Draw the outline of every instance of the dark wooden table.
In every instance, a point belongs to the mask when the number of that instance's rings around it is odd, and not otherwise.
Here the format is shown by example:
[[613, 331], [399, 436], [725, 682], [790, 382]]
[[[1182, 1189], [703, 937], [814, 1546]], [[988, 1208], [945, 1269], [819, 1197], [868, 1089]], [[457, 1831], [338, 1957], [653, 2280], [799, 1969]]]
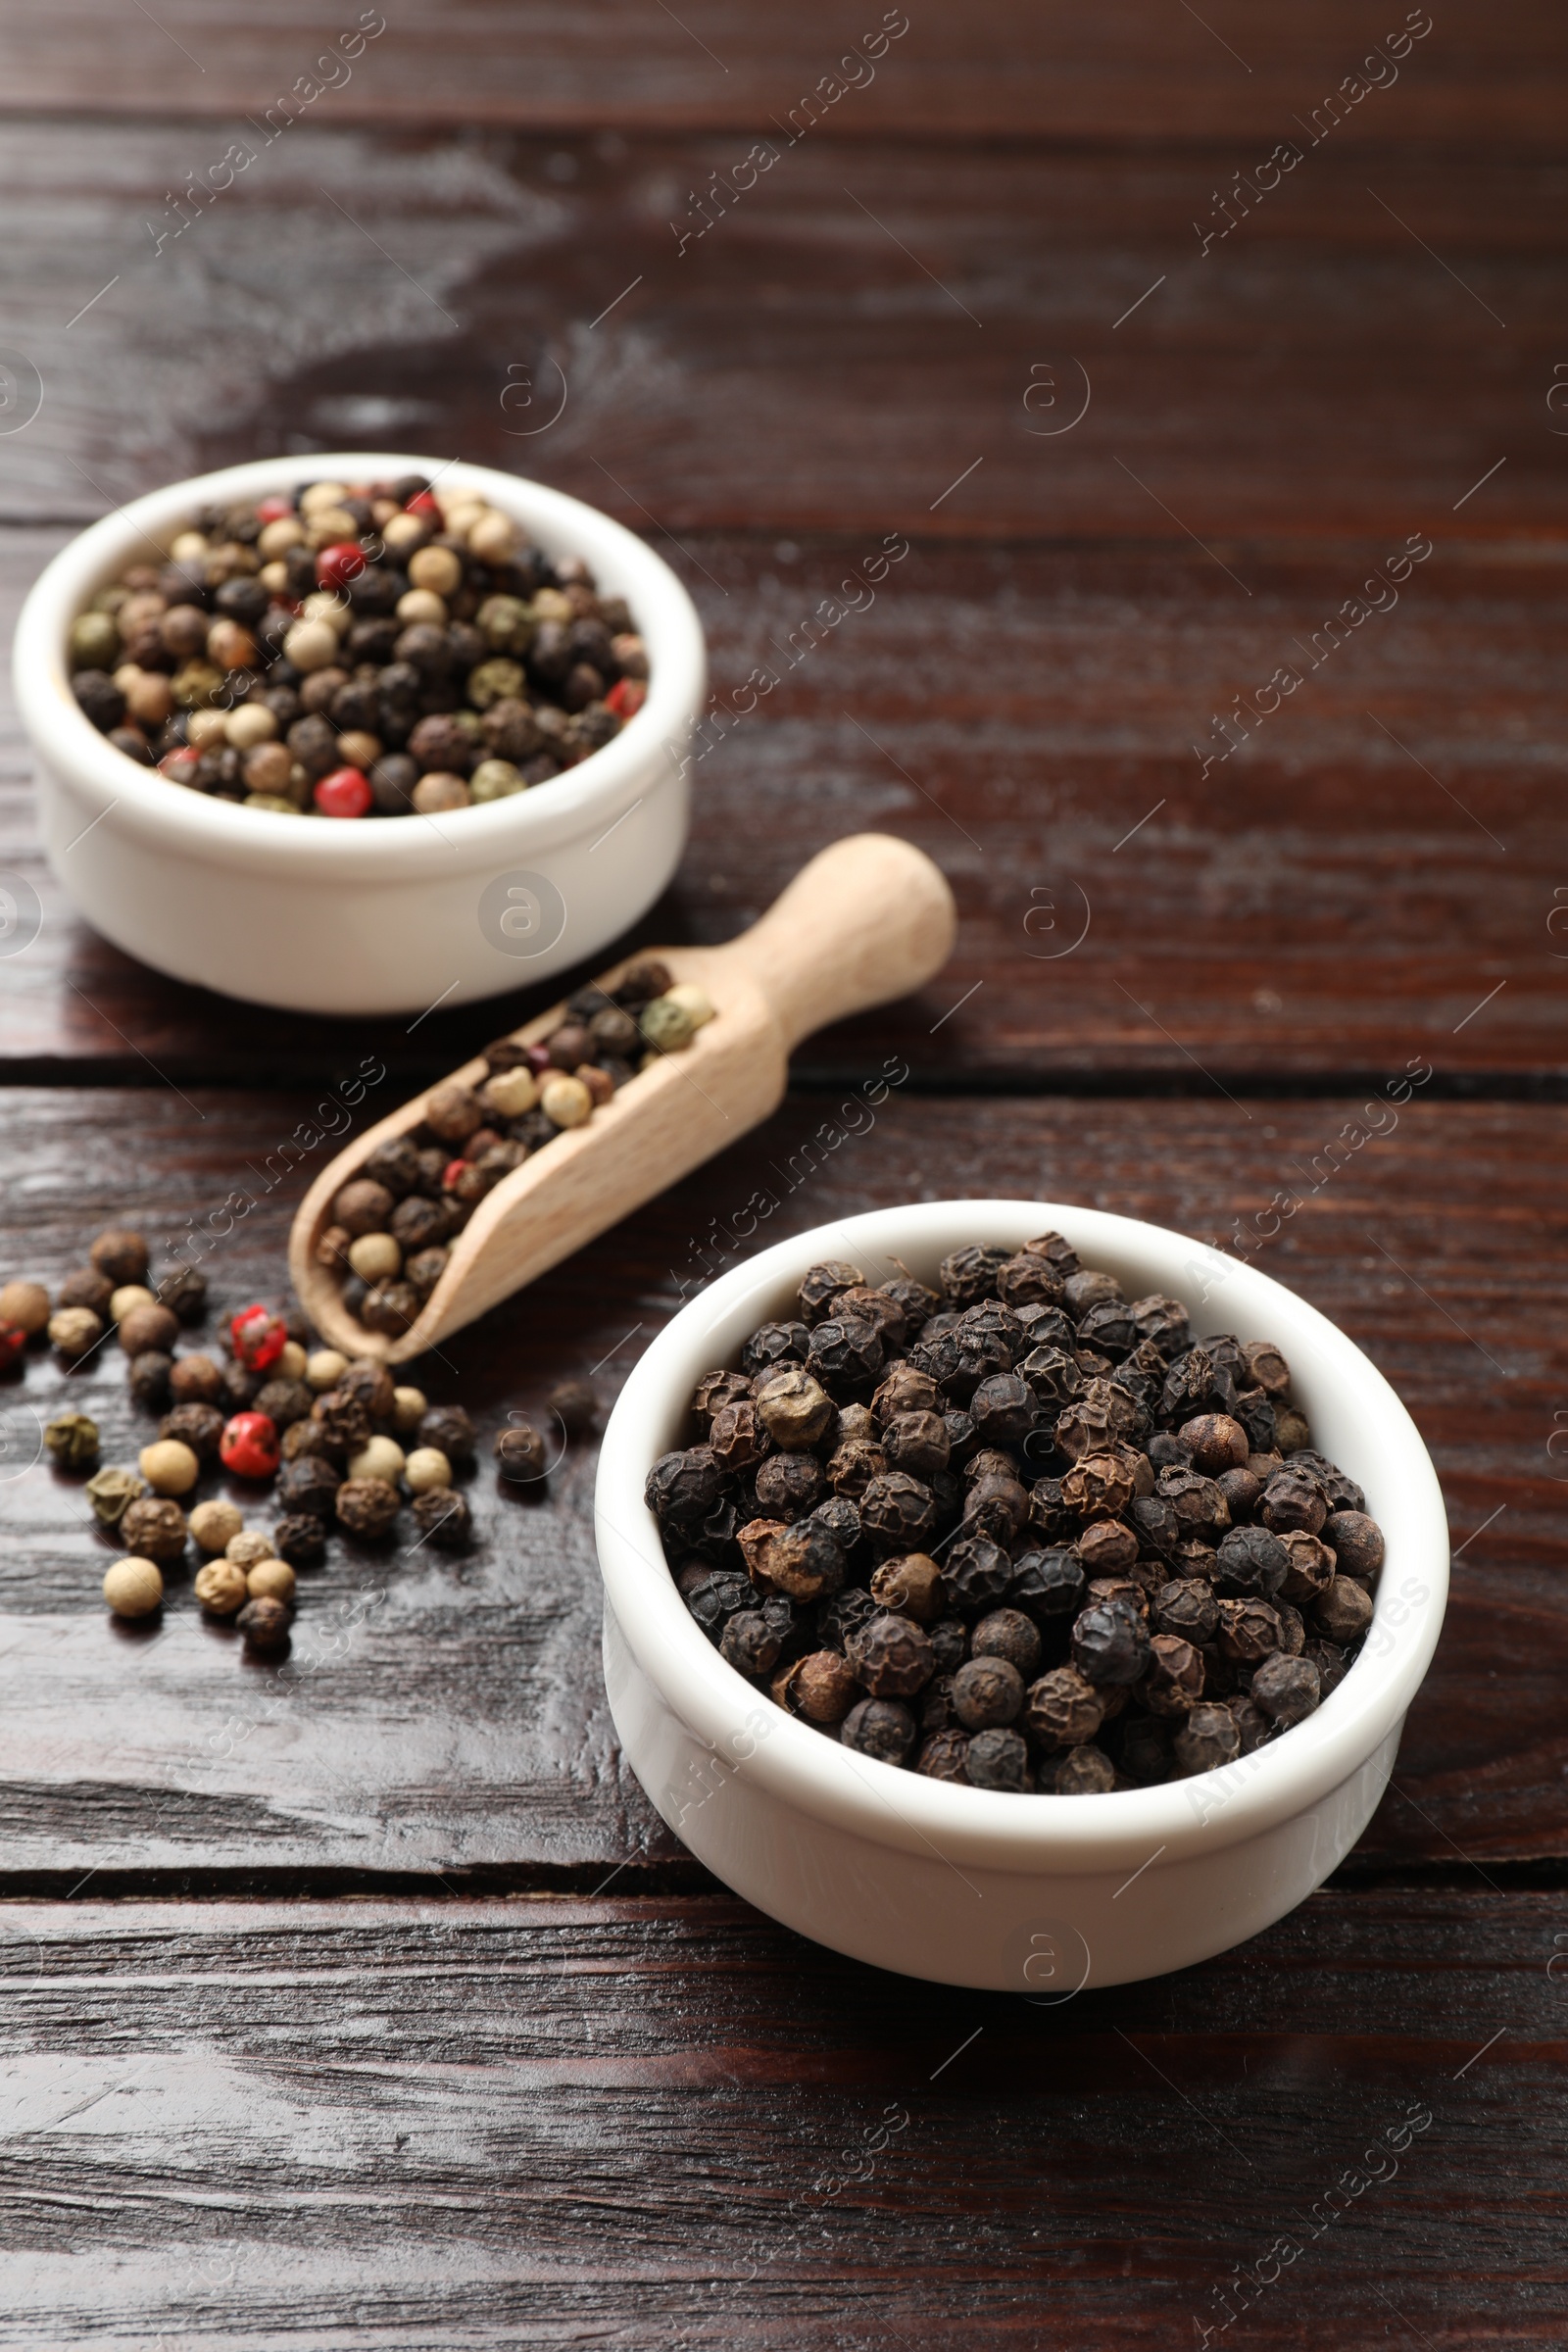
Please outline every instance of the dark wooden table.
[[[315, 68], [357, 14], [68, 0], [0, 20], [10, 366], [44, 388], [32, 422], [0, 435], [0, 590], [9, 609], [69, 532], [134, 491], [228, 458], [360, 443], [466, 456], [539, 474], [647, 532], [702, 607], [720, 699], [890, 530], [911, 558], [703, 762], [688, 858], [637, 937], [720, 940], [755, 915], [814, 847], [867, 824], [901, 831], [944, 864], [962, 910], [956, 958], [925, 996], [809, 1041], [775, 1120], [460, 1340], [432, 1386], [497, 1423], [590, 1368], [608, 1401], [728, 1208], [892, 1054], [911, 1070], [875, 1123], [790, 1200], [796, 1229], [859, 1206], [968, 1191], [1083, 1199], [1228, 1242], [1283, 1187], [1304, 1205], [1257, 1260], [1344, 1323], [1406, 1396], [1443, 1474], [1457, 1552], [1448, 1624], [1382, 1811], [1331, 1884], [1272, 1932], [1201, 1969], [1050, 2009], [876, 1975], [790, 1936], [720, 1890], [663, 1829], [619, 1759], [599, 1678], [590, 1445], [521, 1507], [478, 1477], [472, 1557], [398, 1568], [345, 1553], [313, 1579], [287, 1664], [258, 1670], [183, 1603], [148, 1639], [106, 1623], [80, 1487], [23, 1464], [63, 1380], [41, 1360], [0, 1397], [0, 2300], [5, 2346], [779, 2346], [1558, 2345], [1568, 2342], [1559, 2064], [1568, 2038], [1565, 1169], [1568, 1152], [1568, 345], [1563, 332], [1568, 40], [1560, 9], [1456, 0], [1408, 41], [1392, 4], [911, 7], [871, 64], [841, 64], [899, 10], [400, 0], [352, 61]], [[88, 933], [36, 851], [27, 753], [5, 708], [0, 864], [38, 890], [42, 930], [0, 967], [4, 1270], [58, 1278], [111, 1217], [173, 1239], [368, 1053], [391, 1102], [533, 1007], [527, 997], [404, 1025], [280, 1018], [167, 983]], [[220, 1303], [275, 1290], [301, 1170], [259, 1200], [214, 1264]], [[1429, 1069], [1392, 1134], [1337, 1150], [1370, 1089]], [[158, 249], [171, 202], [240, 141], [256, 161]], [[139, 1437], [110, 1371], [72, 1379], [120, 1459]], [[505, 391], [556, 365], [569, 398], [544, 430]], [[752, 191], [695, 208], [762, 140], [778, 157]], [[847, 2186], [840, 2156], [888, 2112], [906, 2119]], [[1410, 541], [1431, 549], [1394, 591], [1362, 586]], [[1395, 2172], [1364, 2155], [1415, 2115]]]

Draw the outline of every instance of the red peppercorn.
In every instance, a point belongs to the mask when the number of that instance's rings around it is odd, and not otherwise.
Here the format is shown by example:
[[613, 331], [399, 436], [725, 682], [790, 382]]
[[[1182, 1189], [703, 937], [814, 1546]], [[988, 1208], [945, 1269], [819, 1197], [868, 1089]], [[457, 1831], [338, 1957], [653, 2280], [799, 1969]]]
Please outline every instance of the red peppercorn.
[[525, 1052], [529, 1068], [537, 1075], [553, 1067], [548, 1044], [535, 1043], [527, 1046]]
[[275, 494], [263, 499], [255, 510], [257, 518], [262, 524], [292, 517], [295, 511], [293, 503], [289, 498]]
[[201, 758], [199, 752], [192, 747], [181, 747], [167, 754], [158, 762], [158, 771], [175, 783], [186, 783]]
[[433, 494], [428, 490], [421, 490], [408, 500], [405, 511], [411, 514], [422, 515], [438, 514], [438, 509]]
[[9, 1370], [21, 1359], [27, 1344], [27, 1334], [21, 1326], [0, 1321], [0, 1371]]
[[443, 1190], [449, 1192], [454, 1191], [460, 1179], [466, 1170], [468, 1163], [464, 1157], [460, 1156], [448, 1162], [443, 1172], [442, 1181]]
[[623, 676], [604, 698], [607, 708], [618, 717], [629, 720], [645, 704], [648, 690], [646, 681]]
[[339, 542], [327, 546], [318, 553], [317, 561], [317, 577], [319, 587], [326, 590], [343, 589], [366, 569], [367, 558], [356, 542]]
[[370, 784], [362, 771], [352, 766], [343, 766], [325, 775], [315, 785], [314, 796], [316, 806], [323, 815], [334, 818], [363, 818], [373, 805], [374, 797]]
[[259, 1301], [236, 1313], [229, 1324], [234, 1351], [240, 1362], [253, 1371], [264, 1371], [278, 1359], [287, 1344], [288, 1333], [283, 1320]]
[[220, 1444], [220, 1457], [225, 1467], [237, 1476], [254, 1479], [269, 1479], [275, 1475], [279, 1466], [279, 1443], [275, 1425], [269, 1415], [249, 1409], [233, 1415], [224, 1427]]

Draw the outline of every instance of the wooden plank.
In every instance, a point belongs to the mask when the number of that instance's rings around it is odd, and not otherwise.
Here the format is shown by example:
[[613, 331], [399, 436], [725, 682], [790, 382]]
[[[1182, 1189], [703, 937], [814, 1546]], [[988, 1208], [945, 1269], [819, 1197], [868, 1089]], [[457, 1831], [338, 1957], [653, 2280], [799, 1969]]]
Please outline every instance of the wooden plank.
[[[851, 614], [744, 719], [709, 733], [697, 763], [693, 836], [677, 883], [629, 940], [717, 942], [752, 922], [818, 846], [860, 827], [899, 831], [940, 862], [959, 899], [960, 940], [947, 974], [915, 999], [808, 1042], [796, 1067], [840, 1084], [899, 1052], [924, 1084], [1262, 1089], [1388, 1077], [1424, 1055], [1446, 1082], [1564, 1071], [1562, 905], [1568, 847], [1554, 746], [1568, 733], [1561, 643], [1568, 620], [1568, 575], [1552, 551], [1439, 547], [1404, 585], [1398, 605], [1310, 670], [1302, 651], [1382, 546], [1254, 551], [1255, 601], [1241, 600], [1199, 550], [963, 549], [917, 541], [868, 610]], [[77, 920], [35, 850], [27, 751], [0, 683], [0, 864], [30, 880], [45, 906], [39, 937], [0, 965], [0, 1068], [194, 1082], [324, 1083], [373, 1051], [409, 1093], [541, 1006], [555, 987], [406, 1024], [311, 1021], [234, 1005], [157, 976], [103, 944]], [[753, 543], [702, 538], [681, 557], [710, 631], [716, 697], [731, 711], [755, 663], [786, 667], [780, 649], [876, 540]], [[1212, 719], [1260, 688], [1281, 660], [1294, 660], [1305, 682], [1204, 778], [1195, 746], [1218, 742]], [[0, 606], [13, 604], [54, 538], [0, 532]]]
[[[795, 1097], [767, 1126], [455, 1340], [423, 1372], [429, 1395], [469, 1404], [485, 1446], [514, 1407], [537, 1413], [554, 1380], [593, 1371], [606, 1399], [680, 1298], [735, 1252], [720, 1230], [759, 1188], [780, 1199], [761, 1239], [896, 1200], [989, 1194], [1084, 1200], [1220, 1238], [1289, 1188], [1302, 1206], [1253, 1259], [1316, 1302], [1364, 1346], [1408, 1401], [1444, 1476], [1458, 1551], [1447, 1632], [1408, 1725], [1396, 1784], [1353, 1867], [1461, 1870], [1562, 1858], [1563, 1538], [1554, 1446], [1566, 1371], [1560, 1334], [1568, 1255], [1560, 1178], [1568, 1110], [1545, 1105], [1410, 1102], [1383, 1142], [1337, 1148], [1357, 1103], [918, 1100], [897, 1084], [870, 1127], [849, 1143], [825, 1101]], [[480, 1541], [465, 1560], [334, 1544], [330, 1565], [307, 1574], [292, 1658], [276, 1669], [246, 1667], [230, 1635], [205, 1627], [182, 1588], [150, 1637], [116, 1632], [95, 1594], [113, 1544], [90, 1528], [78, 1487], [29, 1462], [42, 1415], [78, 1401], [101, 1421], [107, 1460], [128, 1460], [148, 1433], [106, 1352], [67, 1380], [43, 1357], [4, 1396], [11, 1475], [0, 1483], [0, 1625], [8, 1698], [0, 1722], [0, 1885], [63, 1893], [90, 1871], [110, 1886], [398, 1884], [472, 1871], [479, 1885], [594, 1885], [614, 1867], [664, 1869], [680, 1857], [619, 1761], [600, 1686], [591, 1447], [575, 1449], [537, 1501], [507, 1500], [483, 1466], [470, 1487]], [[276, 1292], [288, 1215], [313, 1162], [268, 1188], [269, 1159], [313, 1100], [153, 1089], [12, 1095], [0, 1142], [3, 1269], [59, 1279], [102, 1224], [135, 1220], [156, 1239], [205, 1229], [240, 1180], [255, 1200], [209, 1255], [216, 1310]]]
[[[1519, 152], [1417, 150], [1381, 159], [1328, 137], [1228, 231], [1216, 202], [1238, 161], [1224, 145], [1112, 154], [802, 139], [756, 181], [698, 210], [692, 192], [732, 181], [748, 151], [733, 137], [577, 145], [356, 129], [328, 121], [270, 146], [239, 117], [218, 124], [15, 125], [0, 159], [0, 189], [14, 218], [9, 333], [45, 387], [36, 419], [0, 436], [0, 513], [14, 520], [84, 513], [217, 459], [286, 447], [396, 446], [496, 459], [682, 534], [701, 529], [1147, 539], [1214, 550], [1216, 585], [1244, 607], [1257, 591], [1239, 542], [1278, 535], [1540, 539], [1561, 532], [1565, 494], [1552, 391], [1564, 269], [1547, 170]], [[202, 207], [187, 188], [232, 146], [255, 159]], [[518, 408], [519, 369], [531, 369], [538, 408]]]
[[835, 1958], [727, 1901], [5, 1906], [0, 1918], [5, 2129], [0, 2142], [9, 2342], [337, 2346], [525, 2345], [582, 2342], [888, 2347], [915, 2342], [1126, 2348], [1194, 2341], [1245, 2319], [1246, 2340], [1284, 2347], [1317, 2334], [1356, 2352], [1411, 2337], [1444, 2348], [1556, 2344], [1565, 2283], [1555, 2091], [1563, 2059], [1562, 1894], [1324, 1893], [1263, 1936], [1200, 1970], [1050, 2007], [896, 1979]]
[[[1267, 20], [1231, 2], [1195, 17], [1146, 0], [1121, 0], [1091, 13], [1000, 0], [962, 14], [889, 11], [817, 0], [779, 16], [730, 0], [700, 0], [677, 16], [635, 6], [447, 5], [422, 0], [396, 9], [351, 67], [322, 62], [320, 109], [342, 120], [635, 129], [696, 124], [758, 130], [798, 103], [887, 20], [904, 13], [909, 30], [881, 59], [876, 79], [824, 119], [834, 135], [853, 106], [865, 123], [950, 140], [981, 136], [1190, 139], [1216, 130], [1270, 142], [1360, 68], [1368, 49], [1399, 31], [1408, 12], [1335, 0]], [[94, 0], [67, 0], [46, 15], [16, 11], [2, 28], [0, 71], [10, 109], [200, 117], [268, 106], [337, 44], [320, 12], [295, 1], [244, 18], [210, 0], [170, 0], [153, 23]], [[1459, 0], [1403, 61], [1397, 83], [1347, 115], [1345, 132], [1362, 142], [1486, 136], [1557, 145], [1556, 88], [1565, 71], [1561, 14], [1535, 0], [1501, 14]], [[340, 34], [382, 13], [342, 9]], [[844, 78], [866, 83], [863, 66], [847, 65]], [[1392, 82], [1392, 66], [1374, 62], [1369, 74]]]

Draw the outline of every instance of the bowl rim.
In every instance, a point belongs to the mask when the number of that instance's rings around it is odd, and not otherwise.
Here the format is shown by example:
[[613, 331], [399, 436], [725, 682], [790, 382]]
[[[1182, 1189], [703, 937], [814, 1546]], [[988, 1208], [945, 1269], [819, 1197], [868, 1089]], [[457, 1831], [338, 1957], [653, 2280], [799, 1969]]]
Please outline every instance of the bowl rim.
[[[33, 748], [99, 812], [177, 855], [318, 879], [414, 879], [437, 858], [464, 872], [574, 841], [594, 823], [612, 824], [649, 786], [650, 764], [686, 742], [706, 696], [707, 659], [701, 620], [684, 586], [655, 549], [599, 509], [532, 479], [463, 461], [382, 452], [322, 452], [253, 460], [151, 490], [78, 532], [46, 565], [24, 602], [15, 631], [13, 666], [17, 704]], [[113, 579], [149, 537], [155, 542], [201, 506], [311, 480], [387, 478], [412, 471], [472, 489], [522, 522], [546, 549], [581, 554], [597, 571], [609, 564], [619, 577], [650, 651], [648, 701], [612, 742], [549, 785], [452, 814], [462, 822], [344, 823], [247, 808], [177, 789], [114, 749], [83, 714], [70, 690], [66, 652], [70, 626], [96, 589]]]
[[[783, 1240], [721, 1276], [682, 1308], [634, 1365], [605, 1431], [596, 1491], [596, 1534], [606, 1596], [634, 1658], [669, 1707], [722, 1764], [795, 1808], [880, 1844], [1004, 1871], [1088, 1873], [1172, 1864], [1236, 1844], [1301, 1813], [1345, 1783], [1399, 1725], [1436, 1647], [1448, 1583], [1448, 1528], [1437, 1475], [1409, 1413], [1380, 1371], [1337, 1325], [1275, 1279], [1175, 1230], [1072, 1203], [995, 1199], [939, 1200], [861, 1212]], [[746, 1329], [781, 1304], [808, 1266], [829, 1255], [863, 1261], [896, 1251], [918, 1271], [968, 1241], [1020, 1244], [1051, 1228], [1063, 1232], [1091, 1264], [1155, 1270], [1147, 1286], [1181, 1298], [1207, 1331], [1225, 1327], [1283, 1346], [1299, 1387], [1335, 1383], [1379, 1452], [1378, 1488], [1399, 1494], [1397, 1521], [1379, 1508], [1389, 1549], [1366, 1645], [1338, 1689], [1288, 1736], [1218, 1771], [1146, 1788], [1070, 1797], [972, 1790], [853, 1753], [787, 1714], [726, 1664], [691, 1617], [675, 1586], [642, 1484], [654, 1458], [680, 1442], [687, 1397], [704, 1369], [730, 1360]], [[1203, 1308], [1211, 1292], [1223, 1292], [1223, 1307]]]

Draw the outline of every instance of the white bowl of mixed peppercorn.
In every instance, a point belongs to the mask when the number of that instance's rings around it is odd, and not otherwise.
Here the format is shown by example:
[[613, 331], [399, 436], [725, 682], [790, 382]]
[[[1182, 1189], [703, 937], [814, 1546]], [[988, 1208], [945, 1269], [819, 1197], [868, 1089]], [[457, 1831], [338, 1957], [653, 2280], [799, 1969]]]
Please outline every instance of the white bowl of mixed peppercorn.
[[632, 1372], [604, 1439], [597, 1503], [610, 1704], [629, 1760], [667, 1824], [732, 1888], [795, 1929], [880, 1967], [1049, 2000], [1196, 1963], [1268, 1927], [1324, 1881], [1361, 1835], [1389, 1781], [1405, 1713], [1437, 1643], [1448, 1580], [1446, 1520], [1434, 1469], [1405, 1408], [1366, 1356], [1325, 1317], [1265, 1276], [1173, 1232], [1102, 1212], [1050, 1203], [968, 1200], [879, 1210], [777, 1244], [686, 1305]]
[[263, 461], [171, 485], [104, 517], [53, 559], [23, 607], [14, 652], [18, 701], [39, 763], [46, 847], [62, 882], [88, 919], [117, 945], [172, 975], [280, 1008], [342, 1014], [416, 1011], [512, 990], [598, 952], [648, 908], [673, 873], [687, 832], [689, 734], [707, 690], [703, 634], [689, 597], [661, 558], [617, 522], [566, 495], [487, 468], [361, 452]]

